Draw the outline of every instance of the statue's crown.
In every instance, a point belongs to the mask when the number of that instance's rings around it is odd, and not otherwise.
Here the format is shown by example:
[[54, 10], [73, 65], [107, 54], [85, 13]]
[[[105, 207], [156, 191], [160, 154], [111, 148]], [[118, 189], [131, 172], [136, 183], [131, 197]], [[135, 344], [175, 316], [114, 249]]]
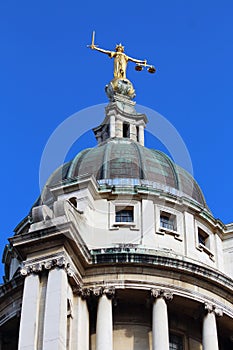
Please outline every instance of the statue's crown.
[[121, 44], [117, 44], [115, 50], [119, 49], [117, 48], [122, 48], [122, 50], [124, 50], [124, 46], [120, 43]]

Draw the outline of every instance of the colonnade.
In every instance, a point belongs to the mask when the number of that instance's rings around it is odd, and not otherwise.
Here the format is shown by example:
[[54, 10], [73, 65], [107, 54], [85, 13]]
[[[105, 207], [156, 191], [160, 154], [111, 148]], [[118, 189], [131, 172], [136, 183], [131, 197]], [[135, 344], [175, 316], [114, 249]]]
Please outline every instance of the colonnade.
[[[67, 294], [68, 282], [66, 272], [62, 267], [49, 270], [44, 311], [44, 315], [41, 313], [39, 300], [40, 298], [40, 280], [39, 275], [33, 273], [28, 275], [25, 280], [21, 318], [18, 350], [38, 349], [38, 342], [40, 342], [43, 350], [67, 350]], [[113, 350], [113, 332], [112, 301], [115, 292], [114, 288], [101, 288], [93, 289], [93, 293], [98, 299], [96, 326], [96, 350]], [[172, 301], [173, 296], [170, 291], [158, 289], [151, 289], [151, 296], [153, 297], [152, 316], [152, 350], [169, 350], [169, 335], [167, 301]], [[81, 293], [74, 298], [72, 305], [72, 328], [70, 331], [70, 336], [72, 340], [72, 349], [79, 350], [89, 350], [89, 313], [86, 300]], [[202, 338], [203, 350], [219, 350], [216, 322], [216, 315], [221, 316], [222, 312], [211, 304], [204, 304], [205, 313], [203, 320], [203, 325]], [[43, 318], [43, 328], [40, 335], [41, 341], [38, 337], [38, 316]]]

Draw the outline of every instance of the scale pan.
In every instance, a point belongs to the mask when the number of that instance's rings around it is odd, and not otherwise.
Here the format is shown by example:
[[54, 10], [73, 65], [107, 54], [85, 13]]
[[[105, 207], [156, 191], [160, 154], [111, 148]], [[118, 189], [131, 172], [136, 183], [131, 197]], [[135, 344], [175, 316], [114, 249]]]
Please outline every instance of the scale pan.
[[148, 72], [151, 73], [155, 73], [156, 71], [155, 67], [153, 66], [152, 66], [148, 68]]
[[143, 67], [139, 65], [136, 65], [135, 68], [136, 71], [142, 71]]

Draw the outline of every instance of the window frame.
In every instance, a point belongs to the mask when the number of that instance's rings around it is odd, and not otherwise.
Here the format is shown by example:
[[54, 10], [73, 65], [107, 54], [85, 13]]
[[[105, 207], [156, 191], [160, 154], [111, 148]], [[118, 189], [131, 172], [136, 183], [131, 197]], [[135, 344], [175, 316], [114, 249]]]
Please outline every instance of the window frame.
[[[183, 213], [180, 212], [168, 206], [155, 204], [155, 233], [159, 235], [169, 235], [173, 236], [173, 238], [179, 241], [183, 241], [184, 235], [184, 220]], [[174, 229], [163, 227], [161, 224], [161, 216], [165, 215], [164, 216], [172, 217], [174, 221], [173, 227]]]
[[[134, 206], [122, 206], [116, 205], [115, 208], [115, 223], [118, 224], [126, 224], [130, 225], [134, 224]], [[117, 219], [120, 218], [128, 218], [133, 220], [125, 220], [127, 221], [122, 220], [118, 221]], [[132, 215], [123, 215], [127, 213], [129, 213]], [[119, 218], [117, 214], [117, 213], [120, 213]]]
[[[212, 252], [211, 243], [211, 235], [206, 228], [205, 228], [200, 225], [196, 225], [196, 242], [197, 240], [196, 248], [201, 252], [203, 252], [207, 254], [212, 261], [214, 261], [214, 253]], [[200, 241], [203, 239], [203, 242]]]
[[[121, 228], [128, 228], [131, 230], [140, 231], [141, 224], [141, 220], [140, 213], [141, 204], [139, 201], [131, 200], [132, 201], [126, 200], [119, 200], [113, 201], [109, 200], [108, 207], [109, 205], [109, 230], [118, 230]], [[123, 222], [125, 221], [116, 221], [116, 210], [118, 209], [122, 209], [120, 210], [126, 209], [127, 211], [127, 208], [132, 208], [133, 214], [133, 221]]]
[[163, 230], [175, 232], [177, 232], [177, 222], [176, 215], [164, 211], [160, 211], [160, 229]]

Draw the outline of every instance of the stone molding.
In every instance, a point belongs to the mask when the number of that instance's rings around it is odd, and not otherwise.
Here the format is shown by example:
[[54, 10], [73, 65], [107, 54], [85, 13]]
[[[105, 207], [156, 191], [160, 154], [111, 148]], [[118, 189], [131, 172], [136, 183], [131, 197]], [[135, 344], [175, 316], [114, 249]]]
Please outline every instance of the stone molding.
[[215, 315], [220, 317], [223, 316], [223, 310], [215, 305], [207, 302], [205, 302], [204, 307], [205, 312], [208, 313], [212, 313], [212, 311]]
[[[131, 263], [138, 264], [140, 261], [141, 267], [145, 265], [149, 268], [149, 265], [160, 267], [166, 271], [168, 269], [175, 273], [183, 273], [185, 277], [190, 278], [195, 278], [198, 286], [199, 280], [203, 280], [209, 284], [216, 285], [223, 290], [223, 289], [229, 292], [231, 295], [233, 286], [233, 279], [229, 276], [222, 273], [218, 270], [214, 269], [209, 266], [201, 264], [199, 265], [194, 261], [186, 257], [182, 260], [175, 257], [175, 254], [168, 252], [164, 252], [156, 250], [146, 249], [144, 251], [139, 248], [136, 248], [134, 253], [132, 250], [130, 253], [123, 251], [119, 252], [124, 259], [123, 262], [124, 264], [127, 260], [127, 264]], [[117, 268], [119, 263], [123, 263], [119, 259], [119, 253], [115, 252], [110, 254], [106, 248], [104, 253], [98, 253], [93, 255], [94, 250], [92, 250], [92, 263], [95, 265], [101, 264], [106, 266], [110, 263], [108, 262], [115, 263]], [[166, 267], [166, 270], [163, 268]], [[126, 270], [127, 273], [127, 267]]]
[[173, 294], [170, 290], [158, 289], [153, 289], [155, 288], [151, 289], [151, 295], [154, 299], [161, 298], [162, 298], [167, 301], [171, 301], [173, 298]]

